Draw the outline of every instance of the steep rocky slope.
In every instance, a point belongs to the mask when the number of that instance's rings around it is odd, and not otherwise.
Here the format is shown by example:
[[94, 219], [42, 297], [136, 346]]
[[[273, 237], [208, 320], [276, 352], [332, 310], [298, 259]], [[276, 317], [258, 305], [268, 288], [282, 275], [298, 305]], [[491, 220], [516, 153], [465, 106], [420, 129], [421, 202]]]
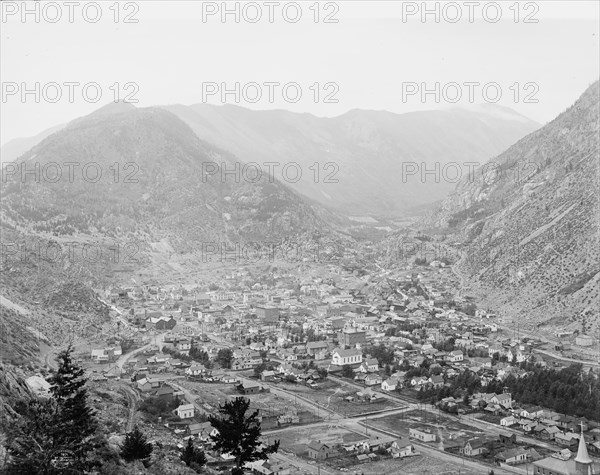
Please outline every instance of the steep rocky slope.
[[441, 227], [446, 232], [459, 234], [464, 243], [464, 256], [458, 269], [473, 285], [473, 292], [479, 292], [489, 305], [520, 321], [549, 322], [581, 331], [597, 330], [598, 326], [600, 275], [598, 227], [599, 213], [599, 87], [597, 82], [587, 89], [576, 103], [544, 127], [524, 138], [458, 184], [457, 188], [427, 220], [427, 225]]

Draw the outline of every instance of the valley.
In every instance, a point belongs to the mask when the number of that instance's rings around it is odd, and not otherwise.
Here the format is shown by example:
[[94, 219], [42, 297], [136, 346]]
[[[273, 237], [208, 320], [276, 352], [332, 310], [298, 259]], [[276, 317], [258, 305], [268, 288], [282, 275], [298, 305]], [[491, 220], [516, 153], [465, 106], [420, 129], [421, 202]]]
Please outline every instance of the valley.
[[[51, 467], [58, 474], [66, 456], [89, 464], [81, 473], [235, 473], [236, 456], [219, 448], [219, 429], [213, 425], [221, 409], [242, 400], [256, 413], [260, 446], [278, 450], [236, 469], [268, 474], [400, 473], [407, 474], [527, 474], [577, 453], [577, 464], [600, 452], [598, 285], [598, 81], [568, 109], [542, 128], [513, 111], [492, 107], [472, 112], [456, 109], [406, 114], [355, 110], [338, 117], [202, 105], [137, 108], [129, 104], [112, 104], [35, 137], [31, 147], [3, 166], [0, 211], [2, 238], [0, 269], [0, 408], [2, 412], [0, 467], [10, 467], [18, 450], [9, 438], [22, 442], [64, 403], [55, 389], [79, 369], [95, 414], [79, 421], [94, 421], [97, 447], [87, 449], [89, 460], [52, 445]], [[339, 182], [264, 174], [251, 178], [242, 172], [253, 163], [295, 163], [303, 171], [339, 163]], [[470, 175], [433, 187], [423, 177], [456, 163], [470, 164]], [[127, 460], [123, 448], [140, 428], [150, 452], [136, 461]], [[62, 164], [102, 172], [47, 175]], [[51, 440], [63, 440], [51, 423], [45, 425]], [[201, 451], [197, 465], [184, 458]]]

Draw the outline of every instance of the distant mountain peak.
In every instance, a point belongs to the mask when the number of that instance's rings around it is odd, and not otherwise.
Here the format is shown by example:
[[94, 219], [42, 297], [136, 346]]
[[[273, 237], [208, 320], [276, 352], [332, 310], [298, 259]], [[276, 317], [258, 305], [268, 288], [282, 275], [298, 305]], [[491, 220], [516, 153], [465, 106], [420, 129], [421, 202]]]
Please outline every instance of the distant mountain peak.
[[117, 102], [111, 102], [92, 112], [89, 116], [95, 116], [116, 114], [130, 112], [137, 109], [132, 103], [121, 101]]
[[538, 123], [531, 119], [509, 107], [499, 105], [490, 103], [478, 103], [476, 104], [470, 104], [452, 108], [451, 110], [461, 110], [483, 114], [502, 120], [507, 120], [525, 123]]

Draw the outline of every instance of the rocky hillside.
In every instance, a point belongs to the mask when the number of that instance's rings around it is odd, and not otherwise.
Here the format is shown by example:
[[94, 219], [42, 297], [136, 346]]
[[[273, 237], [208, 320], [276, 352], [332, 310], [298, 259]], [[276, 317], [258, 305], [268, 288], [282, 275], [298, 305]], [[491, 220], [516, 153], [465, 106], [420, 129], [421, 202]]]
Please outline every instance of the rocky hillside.
[[[39, 172], [23, 177], [6, 169], [2, 189], [2, 217], [5, 224], [23, 231], [59, 235], [128, 236], [147, 241], [167, 239], [177, 253], [208, 240], [248, 241], [281, 238], [324, 227], [309, 204], [277, 182], [270, 183], [265, 176], [257, 183], [231, 175], [223, 177], [217, 164], [225, 162], [232, 170], [236, 161], [234, 157], [200, 141], [186, 125], [171, 113], [158, 109], [149, 108], [115, 113], [95, 113], [50, 136], [14, 163], [30, 170], [40, 167]], [[61, 176], [57, 177], [57, 167], [45, 166], [52, 162], [59, 163]], [[74, 162], [73, 179], [69, 175], [68, 162]]]
[[0, 197], [0, 223], [2, 234], [2, 253], [0, 261], [2, 294], [16, 302], [26, 303], [70, 320], [80, 321], [83, 316], [93, 317], [93, 324], [101, 323], [108, 312], [92, 290], [137, 278], [145, 268], [154, 274], [181, 270], [183, 266], [203, 265], [205, 258], [221, 260], [220, 249], [225, 248], [236, 253], [233, 257], [241, 261], [249, 256], [269, 256], [274, 245], [278, 249], [328, 238], [334, 218], [330, 212], [310, 202], [280, 183], [264, 176], [257, 180], [246, 176], [220, 173], [223, 162], [230, 172], [239, 164], [234, 156], [199, 140], [190, 128], [170, 112], [157, 108], [137, 109], [130, 105], [114, 104], [70, 123], [63, 129], [51, 135], [3, 169]]
[[587, 89], [577, 102], [547, 125], [524, 138], [458, 184], [457, 188], [428, 220], [427, 224], [442, 227], [443, 231], [459, 235], [464, 243], [464, 256], [458, 269], [490, 306], [498, 308], [506, 315], [522, 321], [549, 322], [581, 331], [598, 329], [600, 277], [598, 230], [599, 208], [599, 86], [597, 82]]
[[[499, 153], [528, 133], [538, 128], [538, 124], [508, 109], [492, 105], [467, 110], [458, 108], [443, 110], [396, 114], [384, 111], [354, 110], [335, 118], [325, 118], [279, 110], [255, 111], [232, 105], [216, 106], [199, 104], [191, 106], [171, 106], [167, 108], [187, 123], [200, 138], [234, 154], [245, 162], [275, 162], [280, 164], [274, 175], [279, 179], [285, 163], [296, 162], [302, 167], [302, 178], [296, 182], [287, 184], [297, 191], [347, 216], [403, 216], [407, 210], [443, 199], [455, 185], [430, 175], [423, 180], [420, 171], [424, 162], [430, 171], [438, 164], [441, 175], [444, 165], [453, 162], [484, 161]], [[417, 164], [416, 173], [411, 167], [408, 162]]]

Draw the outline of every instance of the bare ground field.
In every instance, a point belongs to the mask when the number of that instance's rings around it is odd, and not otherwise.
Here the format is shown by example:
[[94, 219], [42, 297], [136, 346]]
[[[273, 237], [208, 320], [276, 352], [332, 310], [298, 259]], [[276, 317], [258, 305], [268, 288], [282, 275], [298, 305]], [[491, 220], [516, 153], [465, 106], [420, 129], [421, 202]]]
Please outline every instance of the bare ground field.
[[[383, 399], [376, 402], [358, 402], [356, 397], [357, 389], [349, 385], [335, 381], [327, 380], [326, 382], [318, 382], [319, 386], [316, 390], [302, 384], [284, 383], [278, 385], [278, 387], [313, 401], [320, 405], [321, 407], [333, 410], [346, 417], [350, 417], [361, 414], [391, 409], [398, 409], [403, 407], [402, 403], [394, 399]], [[344, 400], [349, 396], [355, 397], [355, 401], [351, 402]]]
[[[270, 392], [261, 392], [263, 393], [244, 395], [251, 401], [250, 408], [253, 410], [259, 410], [260, 414], [263, 418], [263, 429], [270, 429], [278, 427], [277, 420], [278, 417], [285, 414], [293, 414], [298, 416], [301, 423], [319, 422], [321, 419], [311, 412], [306, 410], [302, 405], [293, 403], [286, 399]], [[203, 383], [184, 380], [179, 380], [178, 384], [192, 391], [197, 396], [197, 400], [209, 413], [216, 413], [219, 406], [223, 404], [229, 399], [241, 396], [233, 384], [211, 383]]]
[[425, 411], [414, 410], [403, 413], [371, 420], [369, 424], [385, 430], [389, 430], [404, 436], [408, 436], [410, 427], [420, 427], [430, 429], [437, 437], [437, 441], [430, 443], [442, 449], [456, 445], [456, 439], [468, 438], [482, 435], [482, 431], [476, 428], [454, 420], [446, 416], [442, 413], [434, 415]]

